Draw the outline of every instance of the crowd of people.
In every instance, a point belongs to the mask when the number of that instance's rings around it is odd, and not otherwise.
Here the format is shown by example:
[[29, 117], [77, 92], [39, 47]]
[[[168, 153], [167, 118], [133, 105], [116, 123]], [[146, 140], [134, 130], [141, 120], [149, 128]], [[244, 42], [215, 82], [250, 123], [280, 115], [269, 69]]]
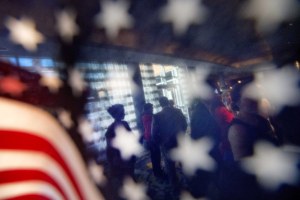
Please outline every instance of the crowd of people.
[[[153, 174], [157, 179], [167, 181], [172, 185], [174, 193], [180, 192], [181, 187], [177, 171], [180, 170], [180, 165], [175, 162], [170, 155], [171, 150], [177, 146], [177, 139], [179, 134], [188, 135], [195, 140], [205, 137], [209, 137], [213, 142], [213, 146], [210, 152], [210, 156], [215, 160], [218, 165], [217, 170], [213, 173], [204, 171], [199, 169], [193, 176], [186, 176], [187, 189], [195, 198], [206, 197], [213, 199], [264, 199], [268, 194], [262, 191], [254, 177], [245, 173], [240, 169], [239, 164], [241, 159], [254, 155], [254, 144], [259, 140], [264, 140], [278, 146], [282, 141], [276, 130], [276, 126], [271, 124], [271, 119], [261, 113], [259, 109], [259, 102], [241, 95], [245, 85], [239, 84], [231, 90], [230, 102], [225, 105], [221, 96], [216, 96], [209, 101], [204, 101], [200, 99], [194, 99], [190, 107], [190, 120], [189, 124], [182, 111], [174, 106], [174, 102], [165, 97], [160, 97], [159, 102], [162, 110], [153, 114], [153, 105], [145, 102], [141, 118], [143, 126], [142, 142], [146, 150], [150, 152]], [[131, 130], [128, 124], [124, 119], [124, 105], [118, 104], [110, 107], [108, 111], [115, 121], [109, 127], [106, 134], [107, 144], [107, 158], [108, 164], [115, 175], [122, 172], [120, 178], [128, 175], [134, 178], [134, 163], [136, 158], [132, 157], [129, 161], [124, 162], [120, 156], [120, 152], [111, 145], [111, 141], [115, 136], [115, 130], [116, 126], [123, 126], [129, 131]]]

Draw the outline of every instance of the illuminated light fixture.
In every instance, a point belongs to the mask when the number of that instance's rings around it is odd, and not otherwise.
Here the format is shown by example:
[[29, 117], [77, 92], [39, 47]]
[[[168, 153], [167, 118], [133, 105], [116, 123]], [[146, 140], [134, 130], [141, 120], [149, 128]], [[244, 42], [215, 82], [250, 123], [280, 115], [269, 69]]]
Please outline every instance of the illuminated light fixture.
[[240, 84], [243, 82], [240, 80], [236, 81]]
[[228, 87], [232, 90], [233, 89], [232, 86]]

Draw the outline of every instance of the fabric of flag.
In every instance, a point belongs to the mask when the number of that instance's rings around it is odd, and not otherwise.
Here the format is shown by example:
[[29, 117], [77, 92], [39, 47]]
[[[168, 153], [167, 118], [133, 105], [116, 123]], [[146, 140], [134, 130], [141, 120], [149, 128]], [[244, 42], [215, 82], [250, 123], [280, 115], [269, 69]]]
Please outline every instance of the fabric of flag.
[[[49, 101], [44, 100], [44, 107], [48, 108], [57, 106], [59, 101], [58, 95], [56, 101], [47, 90], [36, 94], [35, 105], [27, 98], [23, 91], [18, 94], [9, 94], [11, 90], [5, 90], [5, 87], [12, 88], [27, 88], [30, 81], [25, 82], [21, 75], [23, 71], [15, 67], [2, 63], [0, 64], [0, 111], [0, 195], [0, 199], [53, 199], [57, 200], [64, 199], [104, 199], [89, 175], [81, 151], [82, 151], [74, 141], [74, 137], [62, 127], [55, 117], [52, 116], [46, 109], [42, 109], [40, 100], [48, 96], [53, 102], [51, 107]], [[38, 80], [37, 75], [24, 72], [27, 78], [31, 77], [31, 83]], [[30, 89], [42, 89], [43, 87], [36, 83], [35, 87], [30, 87]], [[10, 84], [6, 84], [7, 77], [16, 77], [10, 80]], [[11, 80], [19, 80], [22, 86]]]
[[97, 192], [88, 177], [82, 160], [75, 146], [65, 132], [55, 120], [50, 115], [38, 108], [22, 103], [4, 98], [0, 98], [0, 106], [1, 112], [0, 121], [0, 135], [1, 139], [0, 144], [0, 174], [1, 178], [0, 191], [0, 199], [32, 195], [38, 195], [47, 199], [100, 199]]

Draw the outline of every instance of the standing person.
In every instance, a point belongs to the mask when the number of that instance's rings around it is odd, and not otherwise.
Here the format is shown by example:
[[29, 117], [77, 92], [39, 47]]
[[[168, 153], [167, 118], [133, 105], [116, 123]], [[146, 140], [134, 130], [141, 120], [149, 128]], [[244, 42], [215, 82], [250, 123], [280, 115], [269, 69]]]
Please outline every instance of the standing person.
[[151, 139], [152, 130], [153, 116], [153, 104], [149, 103], [146, 103], [144, 106], [144, 112], [143, 110], [142, 120], [144, 128], [144, 137], [143, 137], [145, 145], [148, 150], [150, 150], [150, 155], [153, 169], [154, 175], [160, 178], [163, 178], [164, 174], [161, 167], [160, 163], [161, 159], [161, 153], [160, 148], [155, 146], [155, 145]]
[[[210, 112], [207, 106], [199, 99], [194, 99], [191, 109], [191, 120], [190, 124], [191, 132], [191, 139], [197, 140], [202, 138], [207, 137], [211, 140], [213, 144], [212, 148], [209, 153], [210, 155], [216, 162], [218, 164], [220, 163], [221, 157], [218, 147], [220, 143], [220, 130], [216, 121]], [[197, 198], [204, 197], [208, 197], [214, 193], [213, 188], [216, 188], [217, 184], [217, 176], [219, 171], [219, 167], [215, 172], [208, 172], [204, 170], [198, 169], [194, 175], [187, 177], [187, 182], [189, 187], [189, 191], [193, 197]]]
[[270, 142], [275, 142], [275, 137], [273, 137], [273, 129], [268, 120], [259, 114], [258, 101], [249, 98], [243, 94], [243, 90], [247, 84], [247, 82], [243, 82], [245, 83], [236, 85], [233, 89], [231, 95], [233, 106], [237, 109], [228, 131], [228, 138], [233, 155], [234, 160], [230, 162], [224, 162], [224, 165], [222, 175], [220, 179], [220, 189], [223, 199], [268, 199], [267, 194], [259, 185], [255, 176], [244, 172], [240, 166], [241, 161], [245, 158], [253, 156], [255, 143], [260, 140], [264, 140]]
[[234, 116], [234, 114], [228, 110], [226, 106], [223, 103], [220, 97], [216, 96], [212, 101], [211, 103], [210, 110], [218, 125], [220, 129], [220, 143], [219, 148], [223, 160], [233, 160], [233, 156], [231, 151], [230, 146], [228, 139], [228, 130], [232, 120], [233, 120]]
[[228, 137], [233, 154], [235, 160], [239, 160], [247, 156], [251, 156], [253, 153], [254, 144], [259, 140], [265, 140], [276, 143], [276, 139], [273, 126], [271, 125], [270, 121], [261, 115], [259, 109], [259, 102], [255, 100], [245, 97], [242, 92], [246, 84], [239, 84], [232, 90], [231, 97], [233, 103], [238, 110], [235, 114], [228, 131]]
[[151, 134], [151, 130], [153, 115], [153, 104], [149, 103], [146, 103], [143, 108], [142, 121], [144, 130], [143, 139], [144, 144], [147, 149], [151, 148], [150, 147]]
[[178, 109], [173, 108], [169, 106], [169, 100], [165, 97], [161, 97], [159, 100], [160, 105], [162, 108], [162, 110], [154, 115], [152, 132], [153, 146], [155, 148], [161, 148], [162, 154], [164, 161], [168, 177], [171, 182], [176, 185], [178, 183], [178, 179], [176, 173], [175, 162], [171, 159], [169, 155], [169, 151], [173, 148], [177, 146], [177, 135], [186, 131], [187, 127], [187, 122], [182, 112]]
[[116, 128], [121, 126], [122, 127], [126, 129], [127, 131], [131, 131], [131, 129], [126, 121], [123, 120], [125, 116], [124, 106], [121, 104], [116, 104], [114, 105], [113, 105], [107, 109], [108, 113], [114, 118], [114, 122], [109, 126], [105, 135], [107, 143], [106, 151], [108, 164], [109, 166], [109, 170], [111, 171], [111, 175], [116, 176], [118, 176], [122, 178], [127, 175], [134, 177], [134, 169], [135, 159], [136, 158], [132, 157], [128, 160], [123, 160], [121, 156], [120, 151], [113, 146], [112, 142], [116, 135]]

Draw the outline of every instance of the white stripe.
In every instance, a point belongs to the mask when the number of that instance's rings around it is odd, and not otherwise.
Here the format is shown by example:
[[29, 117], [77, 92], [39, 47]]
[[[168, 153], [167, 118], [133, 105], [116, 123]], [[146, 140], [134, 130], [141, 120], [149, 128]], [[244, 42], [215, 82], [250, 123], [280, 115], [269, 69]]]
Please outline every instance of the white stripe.
[[28, 169], [29, 170], [38, 170], [44, 172], [54, 179], [63, 190], [66, 194], [68, 199], [75, 200], [80, 198], [77, 193], [73, 187], [71, 182], [69, 178], [66, 174], [61, 166], [53, 159], [47, 155], [43, 153], [37, 153], [33, 151], [24, 151], [4, 150], [0, 150], [0, 171], [21, 169], [22, 170]]
[[78, 184], [85, 199], [92, 200], [97, 199], [98, 200], [104, 199], [90, 179], [87, 172], [83, 161], [75, 145], [71, 140], [68, 134], [64, 130], [51, 115], [43, 110], [38, 108], [31, 105], [8, 99], [0, 97], [0, 129], [16, 130], [28, 132], [43, 138], [53, 145], [65, 161], [72, 172]]
[[49, 184], [41, 181], [26, 181], [22, 182], [13, 183], [5, 184], [0, 184], [0, 199], [5, 199], [17, 197], [30, 194], [35, 194], [42, 195], [50, 199], [57, 200], [62, 200], [64, 199], [62, 195], [53, 187]]

